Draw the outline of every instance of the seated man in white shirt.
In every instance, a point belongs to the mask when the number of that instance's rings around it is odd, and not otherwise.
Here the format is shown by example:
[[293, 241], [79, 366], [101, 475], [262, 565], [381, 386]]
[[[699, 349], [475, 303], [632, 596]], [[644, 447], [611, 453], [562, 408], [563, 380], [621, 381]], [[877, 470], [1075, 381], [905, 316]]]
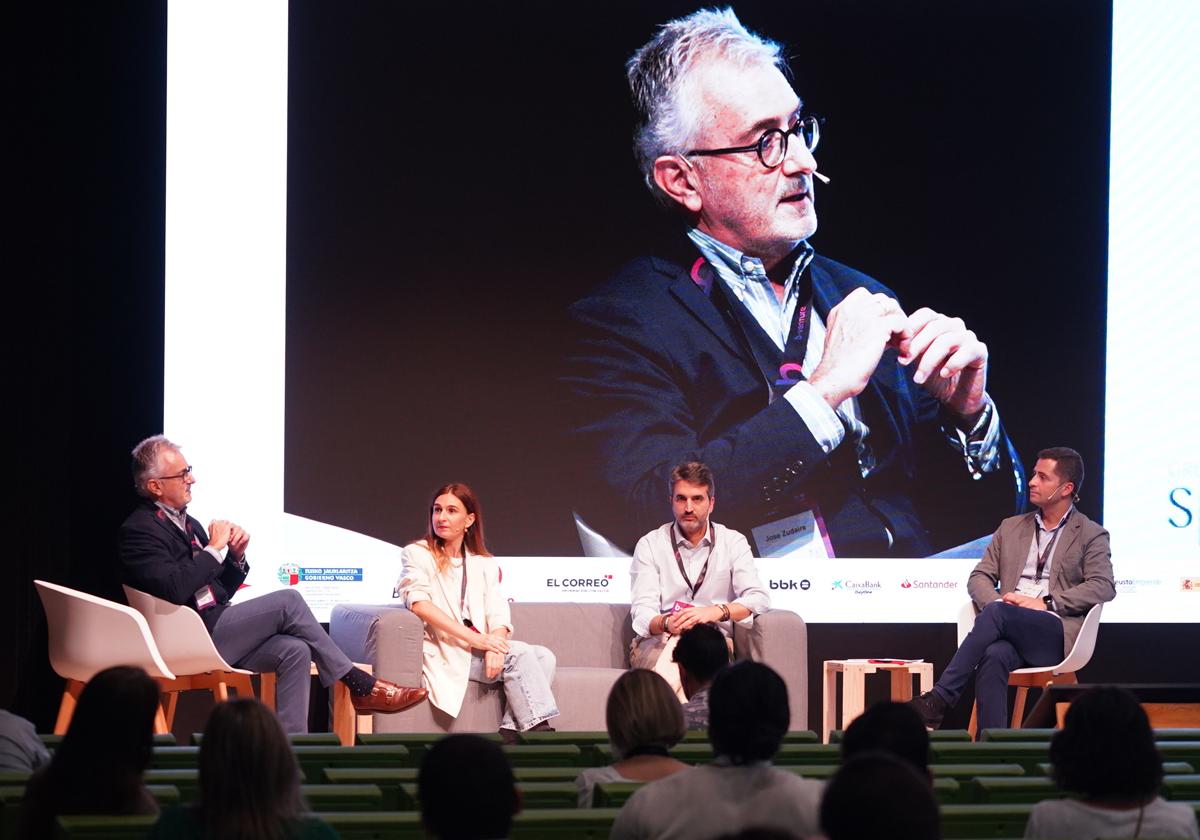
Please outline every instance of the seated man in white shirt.
[[715, 505], [715, 481], [711, 470], [702, 462], [690, 461], [673, 468], [669, 483], [674, 519], [642, 537], [636, 545], [632, 567], [632, 624], [636, 637], [631, 647], [631, 667], [645, 667], [660, 673], [684, 700], [678, 667], [671, 659], [678, 635], [696, 624], [714, 623], [731, 643], [732, 621], [749, 627], [754, 616], [769, 609], [769, 597], [758, 576], [746, 537], [709, 520]]

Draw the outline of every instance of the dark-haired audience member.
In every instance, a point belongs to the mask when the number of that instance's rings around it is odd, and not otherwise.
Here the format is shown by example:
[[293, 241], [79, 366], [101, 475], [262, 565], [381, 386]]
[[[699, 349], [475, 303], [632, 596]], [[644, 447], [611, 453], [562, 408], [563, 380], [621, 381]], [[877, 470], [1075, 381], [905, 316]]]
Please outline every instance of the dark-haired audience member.
[[0, 709], [0, 771], [18, 771], [31, 772], [50, 762], [50, 755], [44, 744], [37, 734], [34, 725], [25, 719], [6, 710]]
[[[688, 765], [670, 756], [668, 751], [685, 735], [684, 719], [678, 699], [664, 678], [651, 670], [633, 669], [622, 674], [614, 684], [609, 694], [606, 707], [606, 726], [616, 762], [611, 766], [585, 769], [576, 779], [579, 790], [578, 807], [592, 807], [595, 784], [605, 782], [651, 782], [688, 769]], [[724, 636], [713, 629], [723, 652], [725, 648]]]
[[420, 803], [422, 824], [429, 835], [440, 840], [490, 840], [507, 837], [514, 817], [521, 809], [521, 800], [509, 760], [500, 746], [477, 735], [457, 734], [441, 738], [426, 752], [418, 774], [418, 798]]
[[173, 807], [164, 812], [149, 836], [153, 840], [209, 840], [328, 840], [339, 835], [320, 819], [304, 815], [308, 808], [300, 791], [300, 769], [288, 740], [276, 716], [261, 703], [251, 697], [218, 704], [210, 716], [199, 751], [199, 792], [195, 805]]
[[35, 840], [54, 836], [56, 816], [70, 814], [105, 814], [120, 815], [157, 814], [159, 808], [143, 782], [143, 775], [152, 755], [154, 721], [159, 701], [159, 685], [140, 668], [123, 666], [101, 670], [84, 686], [67, 732], [48, 765], [30, 777], [23, 802], [18, 836]]
[[928, 764], [930, 747], [929, 734], [919, 714], [910, 706], [904, 703], [884, 702], [871, 707], [853, 721], [845, 731], [841, 745], [842, 760], [847, 761], [859, 754], [875, 751], [881, 751], [895, 756], [909, 763], [932, 782]]
[[717, 672], [729, 663], [728, 643], [723, 634], [712, 624], [699, 624], [681, 633], [673, 655], [673, 661], [678, 665], [682, 689], [688, 699], [683, 705], [684, 724], [688, 730], [706, 730], [708, 726], [708, 690]]
[[939, 810], [927, 777], [908, 761], [894, 754], [880, 751], [858, 753], [843, 765], [827, 784], [820, 806], [820, 829], [828, 840], [873, 840], [877, 838], [903, 838], [907, 840], [937, 840], [941, 837]]
[[646, 785], [632, 795], [614, 821], [612, 838], [643, 838], [692, 840], [755, 828], [788, 831], [804, 836], [817, 833], [821, 783], [771, 766], [771, 760], [780, 747], [790, 721], [787, 689], [781, 677], [766, 665], [751, 661], [738, 661], [721, 670], [714, 679], [709, 694], [710, 719], [708, 732], [715, 757], [714, 762]]
[[1034, 807], [1026, 828], [1026, 838], [1080, 838], [1113, 837], [1198, 838], [1197, 818], [1191, 805], [1165, 801], [1157, 794], [1163, 775], [1162, 763], [1148, 719], [1134, 695], [1123, 689], [1108, 686], [1089, 689], [1069, 706], [1063, 729], [1052, 739], [1050, 750], [1054, 778], [1061, 789], [1074, 793], [1078, 798], [1041, 802]]

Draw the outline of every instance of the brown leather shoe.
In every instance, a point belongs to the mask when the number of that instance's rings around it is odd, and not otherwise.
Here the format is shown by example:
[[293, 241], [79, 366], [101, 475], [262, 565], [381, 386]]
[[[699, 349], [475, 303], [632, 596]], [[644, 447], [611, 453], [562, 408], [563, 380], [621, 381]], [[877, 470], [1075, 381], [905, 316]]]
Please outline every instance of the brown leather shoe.
[[377, 678], [372, 691], [366, 695], [351, 695], [352, 704], [357, 712], [395, 713], [411, 707], [426, 699], [427, 691], [423, 688], [402, 687], [390, 681]]

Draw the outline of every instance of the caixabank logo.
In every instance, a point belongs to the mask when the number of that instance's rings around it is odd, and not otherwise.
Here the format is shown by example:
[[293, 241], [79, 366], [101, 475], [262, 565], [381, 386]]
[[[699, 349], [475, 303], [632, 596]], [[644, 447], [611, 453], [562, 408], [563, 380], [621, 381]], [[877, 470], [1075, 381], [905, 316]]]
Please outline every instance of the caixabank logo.
[[304, 567], [293, 564], [284, 564], [279, 567], [277, 574], [278, 580], [285, 585], [294, 586], [302, 582], [319, 582], [328, 583], [361, 582], [363, 578], [363, 569], [359, 567]]
[[577, 593], [597, 593], [607, 591], [613, 578], [612, 573], [594, 577], [546, 578], [546, 588], [553, 591]]
[[909, 579], [905, 578], [900, 584], [901, 589], [907, 591], [928, 591], [932, 590], [951, 591], [956, 590], [961, 586], [960, 582], [956, 580], [934, 579]]
[[881, 582], [877, 580], [861, 579], [857, 580], [849, 579], [834, 579], [831, 584], [831, 591], [849, 593], [860, 596], [873, 594], [877, 592], [881, 589]]

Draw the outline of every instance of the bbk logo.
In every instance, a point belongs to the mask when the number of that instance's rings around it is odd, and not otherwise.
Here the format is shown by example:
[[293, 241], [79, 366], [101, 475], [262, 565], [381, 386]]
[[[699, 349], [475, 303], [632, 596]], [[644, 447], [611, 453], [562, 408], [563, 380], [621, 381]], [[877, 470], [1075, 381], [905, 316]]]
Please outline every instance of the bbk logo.
[[770, 579], [768, 582], [770, 590], [802, 590], [807, 591], [810, 587], [810, 582], [806, 579], [800, 581], [790, 580], [778, 580]]

